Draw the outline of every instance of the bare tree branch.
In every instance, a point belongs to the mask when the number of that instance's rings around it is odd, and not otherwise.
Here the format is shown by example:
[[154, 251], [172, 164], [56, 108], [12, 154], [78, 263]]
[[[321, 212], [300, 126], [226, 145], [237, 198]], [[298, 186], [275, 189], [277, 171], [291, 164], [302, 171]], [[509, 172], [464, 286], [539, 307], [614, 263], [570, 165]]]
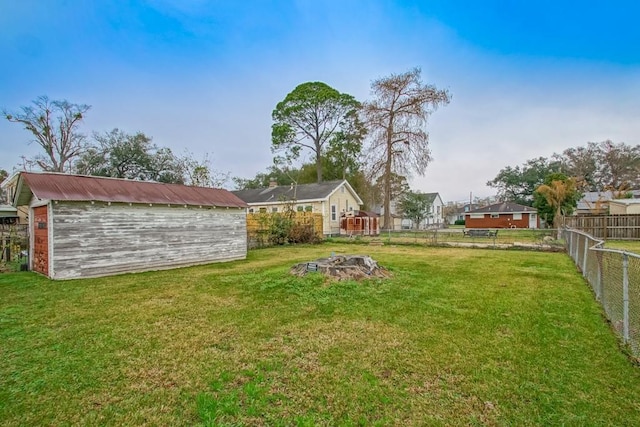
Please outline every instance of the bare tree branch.
[[384, 185], [384, 209], [383, 228], [387, 229], [391, 228], [391, 214], [390, 210], [393, 175], [408, 176], [412, 171], [422, 175], [431, 158], [428, 146], [428, 134], [424, 129], [429, 115], [440, 105], [447, 105], [450, 101], [450, 93], [445, 90], [438, 90], [435, 86], [422, 84], [420, 77], [421, 71], [418, 67], [405, 73], [396, 74], [376, 80], [371, 85], [374, 99], [364, 104], [364, 112], [366, 119], [366, 126], [370, 129], [367, 162], [369, 169], [369, 176], [374, 179], [382, 177]]
[[44, 151], [46, 155], [37, 155], [32, 161], [45, 171], [67, 172], [71, 169], [73, 160], [79, 156], [86, 148], [86, 136], [76, 131], [90, 106], [82, 104], [72, 104], [65, 100], [59, 101], [55, 100], [51, 101], [45, 96], [41, 96], [32, 102], [33, 106], [21, 107], [20, 111], [13, 113], [3, 110], [3, 114], [8, 121], [22, 124], [26, 130], [30, 132], [34, 138], [31, 142], [37, 143]]

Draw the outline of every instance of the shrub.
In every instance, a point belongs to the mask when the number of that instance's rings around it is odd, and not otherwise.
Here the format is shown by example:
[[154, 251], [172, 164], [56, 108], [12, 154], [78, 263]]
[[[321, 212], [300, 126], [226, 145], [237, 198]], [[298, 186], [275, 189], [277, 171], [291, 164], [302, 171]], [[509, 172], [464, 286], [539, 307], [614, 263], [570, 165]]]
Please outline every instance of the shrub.
[[463, 219], [458, 219], [460, 220], [455, 220], [454, 225], [463, 225], [464, 227], [465, 223], [465, 220]]
[[288, 238], [289, 243], [315, 243], [319, 240], [314, 230], [313, 224], [301, 224], [293, 224], [289, 231]]

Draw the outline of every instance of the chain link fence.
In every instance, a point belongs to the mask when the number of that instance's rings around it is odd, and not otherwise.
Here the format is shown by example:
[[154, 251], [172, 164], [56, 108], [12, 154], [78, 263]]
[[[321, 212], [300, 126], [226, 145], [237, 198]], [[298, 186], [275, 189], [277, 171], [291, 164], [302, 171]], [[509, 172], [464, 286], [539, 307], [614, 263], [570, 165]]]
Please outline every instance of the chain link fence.
[[621, 250], [605, 248], [605, 241], [597, 239], [584, 232], [571, 229], [563, 229], [567, 251], [591, 286], [596, 298], [601, 304], [610, 322], [625, 344], [629, 346], [634, 357], [640, 357], [640, 255], [635, 253]]

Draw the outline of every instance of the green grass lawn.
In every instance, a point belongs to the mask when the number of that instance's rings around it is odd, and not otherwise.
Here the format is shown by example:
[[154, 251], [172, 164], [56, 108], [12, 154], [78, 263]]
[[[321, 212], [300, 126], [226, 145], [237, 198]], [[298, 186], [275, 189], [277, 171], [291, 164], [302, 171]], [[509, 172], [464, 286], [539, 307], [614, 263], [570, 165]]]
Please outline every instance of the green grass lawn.
[[636, 254], [640, 254], [640, 241], [622, 240], [606, 240], [604, 247], [606, 248], [623, 250], [636, 253]]
[[333, 237], [332, 240], [336, 242], [353, 243], [367, 243], [373, 240], [379, 240], [389, 244], [413, 244], [433, 246], [438, 245], [462, 245], [483, 247], [490, 246], [530, 245], [539, 246], [552, 246], [559, 249], [564, 248], [564, 241], [556, 239], [556, 231], [549, 229], [497, 229], [497, 235], [488, 237], [484, 236], [467, 236], [463, 235], [464, 226], [445, 229], [388, 231], [381, 231], [380, 236], [347, 236]]
[[[321, 245], [253, 250], [246, 261], [96, 279], [54, 282], [30, 273], [0, 274], [0, 425], [450, 425], [640, 425], [640, 370], [626, 357], [583, 280], [566, 254], [534, 252], [404, 246]], [[316, 273], [301, 279], [288, 274], [289, 267], [298, 262], [355, 250], [371, 255], [394, 274], [389, 280], [331, 282]]]

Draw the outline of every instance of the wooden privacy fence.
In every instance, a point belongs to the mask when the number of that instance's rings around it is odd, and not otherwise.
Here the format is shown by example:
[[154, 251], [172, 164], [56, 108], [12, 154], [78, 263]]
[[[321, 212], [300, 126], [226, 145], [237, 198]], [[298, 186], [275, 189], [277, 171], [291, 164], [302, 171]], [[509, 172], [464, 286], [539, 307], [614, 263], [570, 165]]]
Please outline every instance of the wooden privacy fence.
[[634, 240], [640, 240], [640, 215], [609, 215], [607, 216], [577, 216], [564, 218], [564, 226], [570, 228], [580, 230], [596, 238], [601, 239]]
[[322, 214], [309, 212], [278, 212], [274, 213], [247, 213], [247, 230], [248, 244], [249, 248], [274, 245], [279, 244], [300, 242], [323, 239], [323, 218]]

